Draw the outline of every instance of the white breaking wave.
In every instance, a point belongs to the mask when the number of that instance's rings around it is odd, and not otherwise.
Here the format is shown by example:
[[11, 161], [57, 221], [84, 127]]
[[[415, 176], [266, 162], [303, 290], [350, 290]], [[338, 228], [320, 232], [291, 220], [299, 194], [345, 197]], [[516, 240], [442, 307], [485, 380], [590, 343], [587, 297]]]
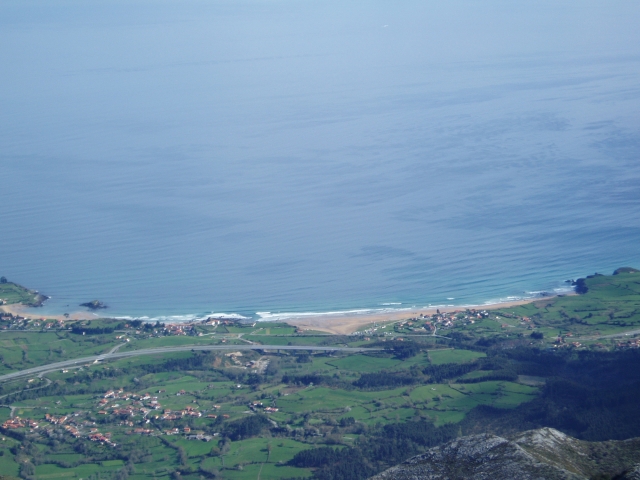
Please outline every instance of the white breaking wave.
[[[563, 286], [547, 290], [523, 292], [522, 296], [509, 296], [485, 301], [480, 304], [459, 305], [447, 304], [431, 304], [421, 307], [414, 305], [397, 308], [403, 302], [387, 302], [378, 304], [386, 308], [366, 308], [319, 312], [271, 312], [265, 311], [255, 313], [258, 318], [253, 320], [265, 322], [283, 321], [291, 319], [309, 317], [367, 315], [442, 308], [469, 308], [485, 306], [494, 306], [511, 302], [525, 300], [533, 300], [544, 296], [557, 295], [574, 291], [572, 286]], [[157, 316], [119, 316], [115, 318], [126, 320], [139, 320], [152, 323], [158, 321], [162, 323], [185, 323], [202, 321], [211, 317], [219, 319], [238, 320], [250, 320], [254, 318], [235, 313], [221, 313], [212, 312], [205, 314], [163, 315]], [[453, 297], [447, 297], [448, 301], [456, 299]]]
[[570, 293], [575, 291], [575, 288], [572, 286], [564, 286], [562, 287], [558, 287], [553, 289], [553, 291], [557, 294]]
[[[521, 296], [510, 296], [503, 298], [489, 300], [484, 302], [483, 305], [487, 306], [494, 305], [498, 305], [503, 303], [507, 303], [517, 301], [533, 300], [537, 298], [552, 296], [566, 291], [564, 291], [560, 292], [559, 289], [554, 289], [552, 294], [549, 290], [537, 291], [525, 292], [525, 294]], [[567, 291], [571, 291], [571, 289], [567, 290]]]
[[316, 312], [280, 312], [276, 313], [268, 312], [255, 312], [260, 317], [257, 321], [276, 321], [297, 318], [309, 317], [330, 316], [364, 315], [412, 310], [410, 308], [371, 308], [369, 309], [361, 309], [338, 311]]
[[251, 319], [251, 317], [247, 317], [236, 313], [229, 313], [231, 314], [223, 313], [212, 313], [207, 316], [209, 317], [213, 317], [221, 319], [242, 319], [246, 320]]
[[202, 321], [211, 317], [219, 319], [238, 320], [249, 320], [252, 318], [235, 313], [217, 313], [214, 312], [206, 314], [192, 314], [157, 316], [119, 316], [114, 318], [125, 320], [140, 320], [149, 323], [154, 323], [158, 321], [162, 323], [185, 323]]

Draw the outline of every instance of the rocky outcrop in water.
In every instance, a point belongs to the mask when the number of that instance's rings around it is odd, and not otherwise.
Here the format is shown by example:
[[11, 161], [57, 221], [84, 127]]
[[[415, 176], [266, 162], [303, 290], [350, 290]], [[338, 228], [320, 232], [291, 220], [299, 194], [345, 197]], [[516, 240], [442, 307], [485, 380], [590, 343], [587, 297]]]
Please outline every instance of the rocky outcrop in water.
[[507, 479], [530, 480], [580, 480], [593, 478], [627, 480], [640, 480], [640, 438], [621, 441], [593, 442], [580, 441], [549, 427], [525, 432], [509, 438], [486, 434], [463, 437], [442, 446], [430, 449], [426, 453], [412, 458], [375, 476], [371, 480], [489, 480]]
[[80, 306], [86, 307], [92, 310], [104, 309], [108, 308], [107, 305], [106, 305], [98, 300], [93, 300], [93, 301], [80, 304]]

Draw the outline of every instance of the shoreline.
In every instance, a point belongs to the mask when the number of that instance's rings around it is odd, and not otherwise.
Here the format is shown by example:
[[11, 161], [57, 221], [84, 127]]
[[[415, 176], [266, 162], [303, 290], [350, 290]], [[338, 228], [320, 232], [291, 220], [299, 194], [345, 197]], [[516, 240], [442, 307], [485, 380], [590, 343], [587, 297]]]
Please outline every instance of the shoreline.
[[[555, 298], [567, 295], [576, 295], [575, 291], [561, 294], [486, 304], [468, 305], [451, 305], [420, 307], [377, 309], [366, 309], [307, 314], [286, 313], [273, 315], [274, 318], [261, 318], [235, 317], [254, 321], [258, 323], [265, 322], [278, 322], [288, 324], [301, 330], [310, 330], [339, 335], [347, 335], [359, 330], [361, 327], [375, 323], [398, 321], [415, 316], [436, 314], [438, 310], [443, 313], [447, 313], [469, 309], [481, 310], [492, 310], [512, 307]], [[64, 321], [95, 320], [100, 318], [113, 319], [133, 318], [134, 317], [105, 316], [89, 311], [81, 311], [69, 312], [68, 318], [61, 314], [45, 314], [33, 311], [31, 307], [20, 304], [0, 305], [0, 311], [34, 320], [49, 319]], [[204, 318], [210, 317], [215, 318], [219, 315], [229, 318], [234, 318], [232, 314], [219, 314], [211, 313], [202, 315], [196, 320], [177, 320], [172, 322], [167, 318], [162, 322], [172, 324], [190, 324], [199, 323]], [[156, 319], [140, 317], [142, 321], [152, 322]]]
[[[373, 323], [399, 321], [422, 314], [429, 315], [435, 314], [438, 310], [443, 313], [447, 313], [469, 309], [481, 310], [493, 310], [513, 307], [556, 298], [560, 295], [533, 298], [503, 302], [492, 304], [456, 306], [451, 306], [414, 308], [402, 310], [367, 314], [348, 314], [344, 315], [336, 314], [318, 315], [302, 317], [291, 317], [281, 321], [302, 330], [314, 330], [339, 335], [347, 335], [357, 331], [362, 327]], [[563, 295], [576, 295], [576, 293], [568, 293]]]
[[4, 305], [0, 306], [0, 312], [9, 313], [15, 316], [19, 316], [31, 319], [48, 319], [64, 321], [67, 320], [94, 320], [101, 317], [98, 315], [88, 311], [80, 311], [70, 312], [68, 317], [66, 317], [62, 314], [44, 314], [27, 311], [27, 310], [38, 307], [32, 307], [20, 304], [12, 304], [8, 305]]

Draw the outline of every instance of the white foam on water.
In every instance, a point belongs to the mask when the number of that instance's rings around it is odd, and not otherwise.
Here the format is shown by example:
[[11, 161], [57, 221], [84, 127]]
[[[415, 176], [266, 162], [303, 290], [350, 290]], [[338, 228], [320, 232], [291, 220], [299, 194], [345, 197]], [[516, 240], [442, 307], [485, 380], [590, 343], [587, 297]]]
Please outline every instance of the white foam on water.
[[575, 291], [575, 288], [572, 286], [565, 286], [561, 287], [558, 287], [553, 289], [554, 293], [559, 294], [563, 294], [570, 293]]
[[368, 309], [359, 309], [339, 311], [315, 312], [278, 312], [274, 313], [270, 312], [256, 312], [259, 318], [258, 321], [279, 321], [288, 319], [312, 317], [333, 316], [331, 317], [340, 316], [363, 315], [380, 314], [397, 312], [408, 311], [412, 308], [381, 308], [377, 309], [373, 308]]
[[[461, 309], [488, 306], [498, 306], [512, 302], [528, 300], [573, 292], [574, 288], [569, 285], [561, 285], [553, 289], [523, 292], [523, 295], [514, 295], [498, 298], [490, 299], [481, 303], [455, 305], [450, 303], [442, 304], [427, 304], [426, 306], [408, 305], [401, 307], [402, 302], [390, 302], [378, 303], [383, 308], [360, 308], [344, 310], [296, 312], [276, 312], [262, 311], [250, 316], [235, 313], [217, 312], [212, 311], [207, 313], [173, 315], [139, 316], [130, 316], [126, 315], [112, 317], [123, 320], [139, 320], [149, 323], [159, 322], [164, 323], [184, 323], [199, 322], [211, 318], [227, 320], [284, 321], [297, 318], [320, 317], [331, 317], [369, 315], [408, 312], [416, 310], [433, 310], [443, 308], [447, 309], [456, 308]], [[455, 297], [447, 297], [447, 300], [455, 300]]]
[[208, 315], [208, 317], [212, 317], [220, 319], [236, 319], [247, 320], [251, 317], [247, 317], [240, 314], [234, 313], [212, 313]]
[[218, 313], [212, 312], [205, 314], [191, 314], [159, 316], [119, 316], [114, 318], [125, 320], [140, 320], [144, 322], [151, 323], [159, 322], [164, 323], [186, 323], [202, 321], [210, 318], [234, 320], [249, 320], [252, 318], [235, 313]]

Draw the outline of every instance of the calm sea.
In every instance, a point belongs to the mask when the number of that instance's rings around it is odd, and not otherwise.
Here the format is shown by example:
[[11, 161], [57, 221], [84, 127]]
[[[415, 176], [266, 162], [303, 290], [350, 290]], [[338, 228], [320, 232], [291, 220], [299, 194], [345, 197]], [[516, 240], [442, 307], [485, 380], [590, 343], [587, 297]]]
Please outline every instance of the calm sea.
[[480, 303], [565, 288], [564, 280], [640, 262], [640, 1], [576, 1], [324, 1], [316, 0], [204, 1], [2, 0], [0, 8], [0, 274], [52, 296], [44, 312], [72, 311], [82, 302], [98, 298], [110, 305], [110, 314], [154, 317], [200, 315], [210, 313], [302, 312]]

